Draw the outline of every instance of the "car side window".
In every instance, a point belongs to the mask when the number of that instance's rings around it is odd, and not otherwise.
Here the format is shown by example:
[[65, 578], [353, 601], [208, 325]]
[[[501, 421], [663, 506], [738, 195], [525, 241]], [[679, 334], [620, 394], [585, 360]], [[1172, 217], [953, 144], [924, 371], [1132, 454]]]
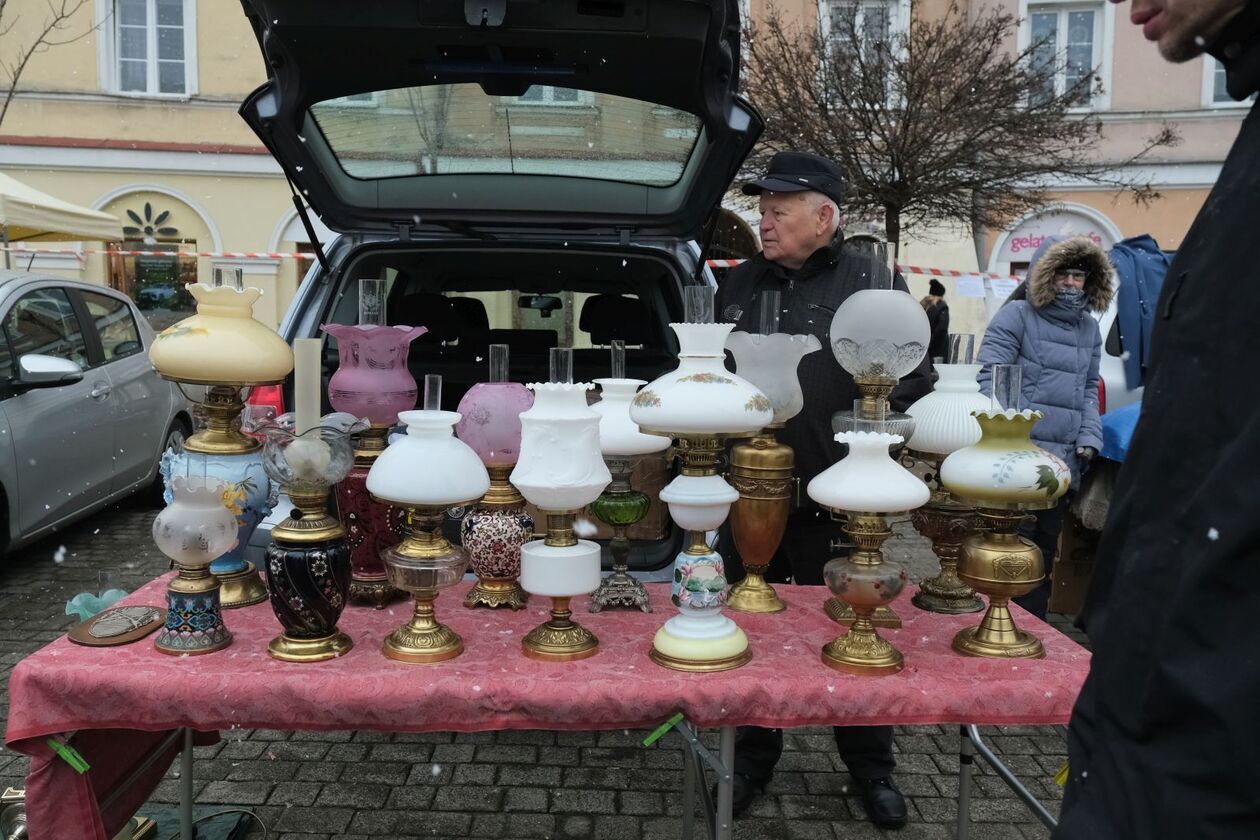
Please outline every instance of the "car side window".
[[4, 318], [4, 329], [13, 357], [18, 358], [26, 354], [34, 353], [52, 356], [73, 361], [86, 369], [88, 365], [87, 349], [81, 324], [65, 291], [57, 288], [44, 288], [27, 293], [14, 303]]
[[131, 308], [126, 302], [104, 294], [84, 291], [81, 294], [99, 335], [106, 363], [141, 352], [143, 348], [140, 333], [132, 314]]

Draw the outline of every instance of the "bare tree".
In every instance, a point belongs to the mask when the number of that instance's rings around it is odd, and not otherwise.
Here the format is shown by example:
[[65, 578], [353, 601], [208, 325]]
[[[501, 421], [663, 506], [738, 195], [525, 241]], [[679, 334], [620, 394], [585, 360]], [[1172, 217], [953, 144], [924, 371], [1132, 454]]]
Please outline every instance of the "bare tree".
[[44, 11], [36, 12], [37, 4], [32, 3], [31, 16], [40, 15], [36, 23], [24, 22], [12, 0], [0, 0], [0, 82], [3, 100], [0, 104], [0, 124], [2, 124], [28, 64], [33, 57], [52, 48], [82, 39], [96, 29], [96, 25], [89, 25], [83, 33], [70, 34], [71, 22], [75, 15], [88, 4], [88, 0], [46, 0]]
[[[914, 19], [908, 32], [891, 32], [885, 18], [856, 2], [830, 6], [829, 33], [790, 24], [772, 6], [762, 24], [751, 26], [747, 42], [746, 93], [764, 112], [768, 129], [746, 168], [761, 172], [768, 157], [779, 149], [812, 151], [837, 161], [848, 180], [847, 211], [862, 214], [882, 213], [888, 241], [898, 244], [903, 228], [951, 220], [972, 226], [1004, 226], [1011, 218], [1047, 203], [1047, 192], [1058, 179], [1074, 178], [1131, 191], [1137, 200], [1147, 201], [1157, 195], [1148, 184], [1135, 183], [1116, 172], [1158, 147], [1175, 145], [1180, 139], [1167, 125], [1125, 161], [1103, 161], [1097, 153], [1103, 130], [1097, 115], [1081, 109], [1101, 87], [1095, 69], [1071, 63], [1048, 43], [1034, 43], [1020, 52], [1011, 51], [1017, 19], [996, 9], [971, 19], [954, 4], [939, 20]], [[1056, 88], [1056, 71], [1068, 78]]]
[[436, 172], [439, 158], [446, 144], [452, 87], [444, 84], [425, 88], [412, 87], [407, 89], [406, 93], [417, 131], [424, 145], [422, 150], [419, 154], [421, 170], [427, 174]]

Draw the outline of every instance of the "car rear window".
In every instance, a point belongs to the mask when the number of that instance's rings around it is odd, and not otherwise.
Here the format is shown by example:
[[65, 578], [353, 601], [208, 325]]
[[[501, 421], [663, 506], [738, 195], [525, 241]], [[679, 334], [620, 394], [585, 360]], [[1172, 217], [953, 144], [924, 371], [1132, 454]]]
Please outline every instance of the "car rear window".
[[556, 86], [533, 85], [517, 96], [487, 95], [477, 84], [442, 84], [363, 93], [315, 103], [309, 111], [346, 175], [366, 179], [466, 173], [560, 175], [665, 187], [679, 181], [699, 135], [700, 121], [696, 116], [674, 108], [618, 96]]

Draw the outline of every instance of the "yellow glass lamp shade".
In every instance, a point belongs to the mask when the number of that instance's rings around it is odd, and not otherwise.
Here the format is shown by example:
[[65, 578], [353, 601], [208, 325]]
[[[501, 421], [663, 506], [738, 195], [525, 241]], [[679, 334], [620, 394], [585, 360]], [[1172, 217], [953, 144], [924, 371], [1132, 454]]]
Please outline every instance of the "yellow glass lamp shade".
[[1060, 458], [1035, 444], [1030, 438], [1032, 427], [1042, 416], [1041, 412], [1009, 409], [1004, 411], [977, 411], [973, 413], [982, 431], [981, 439], [975, 444], [955, 451], [942, 462], [940, 474], [942, 483], [955, 498], [979, 507], [1009, 509], [1034, 509], [1051, 507], [1067, 491], [1070, 481], [1070, 469]]
[[276, 332], [253, 318], [252, 306], [263, 292], [251, 286], [240, 290], [228, 286], [213, 287], [202, 284], [191, 284], [188, 288], [197, 302], [197, 313], [161, 331], [150, 348], [150, 361], [163, 377], [184, 382], [214, 385], [251, 385], [279, 383], [293, 370], [294, 360], [292, 349]]

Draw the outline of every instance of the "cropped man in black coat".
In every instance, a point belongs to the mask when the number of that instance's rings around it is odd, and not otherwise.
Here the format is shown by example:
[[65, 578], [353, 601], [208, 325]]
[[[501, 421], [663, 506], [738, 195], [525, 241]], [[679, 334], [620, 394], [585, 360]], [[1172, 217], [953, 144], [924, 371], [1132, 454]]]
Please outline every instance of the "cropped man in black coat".
[[[1260, 112], [1251, 108], [1215, 186], [1177, 252], [1158, 304], [1141, 416], [1121, 470], [1097, 554], [1095, 577], [1080, 621], [1094, 648], [1091, 670], [1077, 702], [1069, 728], [1070, 775], [1056, 840], [1151, 838], [1256, 838], [1260, 836], [1260, 592], [1255, 583], [1260, 563], [1260, 398], [1253, 381], [1239, 381], [1236, 366], [1260, 357], [1260, 275], [1251, 248], [1260, 225]], [[1134, 0], [1129, 17], [1170, 61], [1186, 61], [1206, 50], [1225, 64], [1229, 95], [1241, 100], [1260, 90], [1260, 2], [1240, 0]]]
[[[744, 193], [760, 195], [762, 253], [733, 269], [719, 284], [716, 303], [717, 319], [735, 323], [738, 330], [757, 331], [763, 292], [780, 291], [780, 332], [816, 335], [825, 349], [804, 356], [798, 368], [805, 408], [776, 434], [779, 440], [793, 448], [801, 487], [844, 455], [840, 445], [834, 441], [831, 422], [834, 412], [851, 409], [860, 395], [851, 376], [838, 363], [830, 349], [829, 329], [834, 313], [851, 293], [871, 286], [874, 277], [889, 270], [868, 251], [844, 247], [838, 205], [843, 196], [840, 171], [832, 162], [813, 154], [782, 152], [773, 157], [765, 178], [744, 185]], [[873, 822], [884, 827], [901, 827], [906, 821], [905, 801], [890, 778], [894, 768], [892, 727], [835, 727], [836, 744]], [[823, 564], [839, 553], [831, 546], [844, 537], [839, 524], [806, 497], [790, 516], [785, 535], [766, 575], [768, 581], [821, 585]], [[734, 812], [742, 812], [770, 779], [784, 744], [781, 730], [742, 726], [736, 742]], [[928, 358], [902, 381], [892, 395], [893, 408], [902, 409], [930, 390]], [[731, 540], [723, 538], [721, 549], [731, 577], [742, 578], [742, 566]], [[907, 290], [903, 278], [895, 276], [894, 287]]]

